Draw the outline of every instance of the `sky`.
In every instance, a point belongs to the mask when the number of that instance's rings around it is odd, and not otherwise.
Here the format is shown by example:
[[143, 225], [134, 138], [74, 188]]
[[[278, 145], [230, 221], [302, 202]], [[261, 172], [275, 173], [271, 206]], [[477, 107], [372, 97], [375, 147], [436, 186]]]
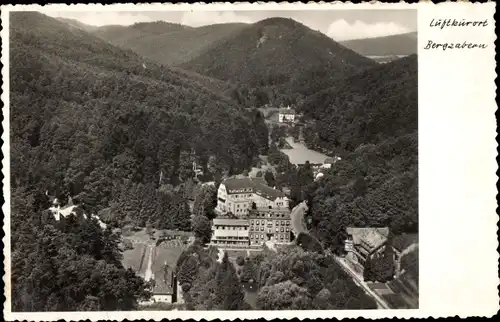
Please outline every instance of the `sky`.
[[86, 12], [57, 11], [43, 12], [54, 17], [62, 17], [76, 19], [86, 24], [98, 26], [109, 25], [129, 25], [139, 22], [163, 21], [182, 24], [194, 27], [219, 23], [229, 23], [233, 22], [252, 23], [271, 17], [282, 17], [291, 18], [313, 29], [318, 30], [338, 41], [353, 39], [377, 37], [403, 33], [417, 31], [417, 11], [413, 9], [397, 10], [293, 10], [273, 11], [269, 10], [203, 11], [114, 11]]

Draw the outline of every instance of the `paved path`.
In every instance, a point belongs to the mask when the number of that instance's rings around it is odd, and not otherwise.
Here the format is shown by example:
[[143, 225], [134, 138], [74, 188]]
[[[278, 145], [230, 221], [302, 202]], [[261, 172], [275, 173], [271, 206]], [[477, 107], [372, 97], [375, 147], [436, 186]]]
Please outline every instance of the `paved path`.
[[304, 216], [308, 209], [308, 207], [305, 201], [303, 201], [292, 209], [290, 216], [291, 216], [291, 227], [293, 231], [296, 236], [301, 232], [307, 233], [308, 231], [305, 222]]
[[148, 248], [148, 265], [146, 269], [144, 279], [147, 281], [154, 279], [154, 276], [152, 271], [153, 255], [154, 246], [153, 245], [149, 245]]
[[345, 259], [334, 255], [333, 256], [336, 261], [353, 279], [357, 285], [364, 289], [364, 291], [376, 301], [378, 308], [386, 309], [390, 309], [390, 308], [386, 301], [383, 299], [369, 287], [367, 283], [347, 264]]

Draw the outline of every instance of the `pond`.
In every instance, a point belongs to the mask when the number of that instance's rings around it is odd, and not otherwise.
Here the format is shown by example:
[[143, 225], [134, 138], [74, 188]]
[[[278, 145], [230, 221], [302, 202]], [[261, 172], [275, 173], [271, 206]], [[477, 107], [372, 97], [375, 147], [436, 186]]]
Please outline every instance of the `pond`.
[[288, 156], [292, 164], [303, 164], [307, 161], [314, 164], [323, 163], [329, 157], [325, 154], [309, 149], [301, 142], [294, 142], [293, 137], [287, 137], [286, 140], [288, 144], [293, 148], [291, 149], [279, 149]]

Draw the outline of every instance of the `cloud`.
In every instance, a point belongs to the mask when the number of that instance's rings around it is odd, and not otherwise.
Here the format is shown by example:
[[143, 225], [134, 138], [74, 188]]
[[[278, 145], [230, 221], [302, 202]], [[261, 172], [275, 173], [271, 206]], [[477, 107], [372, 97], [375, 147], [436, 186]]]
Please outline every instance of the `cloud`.
[[131, 25], [138, 22], [149, 22], [153, 21], [153, 19], [145, 15], [139, 13], [129, 12], [115, 12], [111, 11], [97, 12], [58, 12], [51, 11], [43, 13], [53, 17], [61, 17], [75, 19], [83, 23], [90, 25], [98, 26], [109, 25]]
[[191, 11], [187, 12], [184, 12], [180, 24], [196, 27], [205, 25], [227, 23], [251, 23], [253, 22], [250, 18], [243, 15], [238, 15], [233, 11]]
[[326, 34], [330, 37], [337, 41], [349, 40], [352, 39], [369, 38], [385, 36], [405, 33], [413, 31], [406, 27], [397, 24], [393, 22], [380, 22], [372, 24], [357, 20], [351, 24], [342, 19], [343, 20], [337, 20], [331, 23]]

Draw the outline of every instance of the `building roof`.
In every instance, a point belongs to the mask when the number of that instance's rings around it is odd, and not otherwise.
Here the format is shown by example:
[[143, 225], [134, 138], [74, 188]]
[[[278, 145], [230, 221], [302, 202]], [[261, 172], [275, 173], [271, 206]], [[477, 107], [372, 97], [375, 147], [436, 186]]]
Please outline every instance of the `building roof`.
[[220, 230], [220, 229], [215, 231], [213, 237], [217, 238], [220, 237], [247, 237], [250, 235], [249, 234], [248, 230]]
[[272, 200], [285, 197], [284, 193], [276, 189], [270, 187], [265, 184], [265, 180], [262, 178], [251, 178], [246, 177], [242, 178], [234, 178], [226, 179], [223, 183], [225, 186], [228, 194], [247, 193], [255, 193], [267, 199]]
[[331, 164], [335, 163], [335, 159], [331, 157], [329, 157], [325, 159], [324, 164]]
[[255, 209], [249, 209], [249, 212], [279, 212], [290, 213], [290, 210], [287, 208], [286, 207], [282, 208], [271, 208], [271, 209], [264, 207], [258, 207]]
[[368, 227], [362, 228], [348, 227], [346, 230], [348, 234], [352, 236], [354, 245], [359, 245], [365, 243], [370, 246], [371, 250], [378, 248], [384, 244], [387, 240], [389, 233], [389, 228], [387, 227], [380, 228]]
[[280, 114], [296, 114], [295, 110], [290, 108], [280, 108], [279, 111]]
[[419, 243], [418, 242], [418, 234], [406, 234], [402, 233], [404, 234], [394, 236], [392, 240], [392, 246], [397, 250], [401, 252], [409, 246], [413, 244]]
[[248, 220], [244, 219], [240, 219], [222, 218], [214, 218], [213, 221], [213, 225], [232, 226], [248, 226], [249, 224]]

